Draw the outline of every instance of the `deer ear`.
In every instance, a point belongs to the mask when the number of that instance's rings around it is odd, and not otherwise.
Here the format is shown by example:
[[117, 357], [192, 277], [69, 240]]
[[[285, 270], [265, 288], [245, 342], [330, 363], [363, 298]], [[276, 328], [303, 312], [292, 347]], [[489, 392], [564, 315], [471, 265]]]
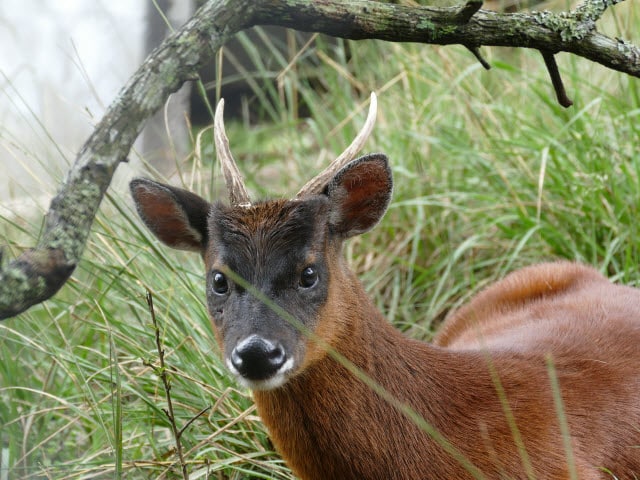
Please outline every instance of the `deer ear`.
[[371, 154], [354, 160], [341, 169], [329, 183], [326, 188], [330, 203], [329, 223], [332, 232], [345, 238], [363, 233], [374, 227], [383, 216], [390, 202], [393, 184], [392, 176], [387, 157], [382, 154]]
[[206, 246], [208, 238], [207, 220], [211, 204], [197, 195], [185, 190], [160, 183], [147, 179], [139, 178], [131, 181], [130, 188], [138, 213], [148, 228], [164, 243], [172, 248], [202, 252]]

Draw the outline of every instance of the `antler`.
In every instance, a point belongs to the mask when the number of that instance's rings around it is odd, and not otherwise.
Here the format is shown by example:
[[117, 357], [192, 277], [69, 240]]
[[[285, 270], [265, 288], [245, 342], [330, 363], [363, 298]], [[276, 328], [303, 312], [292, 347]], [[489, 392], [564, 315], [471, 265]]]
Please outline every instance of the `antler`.
[[230, 150], [228, 138], [225, 131], [223, 118], [224, 102], [222, 98], [217, 105], [214, 117], [214, 137], [216, 149], [216, 156], [225, 179], [225, 183], [227, 188], [231, 205], [246, 207], [251, 206], [250, 198], [242, 177], [238, 169]]
[[340, 155], [322, 172], [305, 184], [295, 197], [299, 198], [321, 192], [329, 181], [341, 168], [354, 159], [363, 146], [370, 134], [375, 123], [377, 111], [377, 98], [374, 92], [371, 93], [369, 111], [366, 120], [361, 130], [344, 152]]

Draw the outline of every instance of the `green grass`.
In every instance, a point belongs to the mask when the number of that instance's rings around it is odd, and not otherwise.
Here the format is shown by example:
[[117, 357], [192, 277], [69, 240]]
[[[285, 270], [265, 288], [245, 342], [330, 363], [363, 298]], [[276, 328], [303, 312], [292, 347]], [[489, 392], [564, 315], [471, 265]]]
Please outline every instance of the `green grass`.
[[[360, 42], [330, 46], [319, 40], [320, 59], [313, 88], [303, 75], [305, 65], [290, 67], [282, 56], [277, 71], [262, 71], [263, 76], [280, 78], [280, 85], [261, 90], [259, 100], [266, 119], [258, 124], [229, 123], [231, 145], [255, 197], [287, 197], [348, 144], [363, 121], [370, 90], [379, 94], [379, 121], [366, 150], [388, 153], [394, 170], [396, 192], [389, 213], [375, 231], [348, 243], [346, 254], [379, 306], [397, 326], [416, 338], [427, 338], [445, 315], [484, 286], [518, 267], [553, 258], [569, 258], [593, 264], [615, 280], [636, 286], [640, 281], [640, 253], [638, 249], [640, 86], [637, 81], [563, 54], [558, 61], [574, 106], [566, 110], [557, 105], [542, 59], [535, 51], [484, 49], [494, 69], [486, 73], [464, 48]], [[141, 225], [125, 192], [114, 191], [105, 199], [81, 264], [71, 281], [54, 299], [0, 325], [0, 478], [180, 478], [173, 435], [164, 410], [168, 407], [160, 378], [154, 328], [145, 298], [148, 290], [153, 294], [178, 428], [193, 420], [180, 438], [192, 478], [293, 478], [273, 450], [246, 391], [238, 390], [224, 371], [204, 305], [204, 285], [200, 258], [164, 249]], [[198, 153], [177, 166], [185, 182], [210, 199], [221, 194], [208, 131], [200, 137]], [[33, 243], [40, 227], [39, 218], [6, 218], [0, 224], [11, 257]], [[621, 37], [632, 38], [640, 22], [630, 4], [612, 8]], [[300, 119], [294, 106], [304, 101], [312, 116]]]

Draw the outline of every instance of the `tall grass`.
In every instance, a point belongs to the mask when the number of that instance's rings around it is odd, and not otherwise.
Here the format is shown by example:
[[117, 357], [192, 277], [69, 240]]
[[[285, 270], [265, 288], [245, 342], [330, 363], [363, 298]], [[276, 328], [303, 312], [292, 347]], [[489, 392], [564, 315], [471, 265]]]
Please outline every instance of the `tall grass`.
[[[239, 122], [228, 125], [232, 148], [256, 197], [288, 196], [348, 144], [363, 120], [369, 91], [379, 93], [379, 121], [367, 149], [389, 154], [395, 175], [394, 202], [378, 229], [347, 244], [346, 255], [389, 320], [414, 337], [428, 339], [442, 317], [487, 284], [519, 266], [549, 259], [566, 258], [591, 263], [617, 281], [635, 285], [640, 281], [640, 254], [638, 247], [640, 87], [637, 81], [574, 57], [560, 56], [560, 68], [575, 106], [567, 110], [558, 107], [540, 55], [526, 50], [484, 49], [494, 69], [486, 73], [464, 48], [366, 42], [331, 45], [317, 39], [320, 63], [313, 83], [300, 74], [306, 67], [279, 57], [278, 70], [260, 72], [279, 81], [275, 86], [262, 88], [257, 98], [270, 120], [254, 124]], [[274, 451], [254, 410], [249, 393], [238, 389], [225, 373], [206, 312], [202, 268], [199, 258], [164, 249], [141, 225], [125, 192], [112, 191], [102, 206], [82, 262], [68, 285], [53, 299], [0, 326], [0, 478], [181, 478], [163, 385], [158, 372], [159, 355], [146, 296], [152, 292], [178, 429], [188, 424], [180, 439], [191, 478], [293, 478]], [[211, 199], [222, 194], [216, 179], [209, 131], [202, 133], [195, 153], [177, 165], [185, 184]], [[35, 241], [40, 220], [6, 215], [0, 224], [0, 233], [13, 255]], [[639, 13], [621, 3], [608, 21], [628, 39], [637, 31]], [[296, 106], [304, 102], [311, 116], [301, 119]]]

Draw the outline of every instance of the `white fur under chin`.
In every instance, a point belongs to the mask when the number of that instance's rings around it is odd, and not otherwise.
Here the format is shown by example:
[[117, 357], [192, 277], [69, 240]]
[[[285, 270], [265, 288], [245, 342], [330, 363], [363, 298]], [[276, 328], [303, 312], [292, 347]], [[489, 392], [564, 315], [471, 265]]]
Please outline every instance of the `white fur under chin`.
[[261, 390], [263, 391], [276, 389], [284, 385], [289, 378], [289, 373], [293, 370], [294, 364], [294, 358], [289, 358], [282, 366], [277, 373], [268, 379], [255, 381], [246, 378], [240, 375], [229, 359], [226, 359], [226, 365], [238, 382], [243, 386], [252, 390]]

